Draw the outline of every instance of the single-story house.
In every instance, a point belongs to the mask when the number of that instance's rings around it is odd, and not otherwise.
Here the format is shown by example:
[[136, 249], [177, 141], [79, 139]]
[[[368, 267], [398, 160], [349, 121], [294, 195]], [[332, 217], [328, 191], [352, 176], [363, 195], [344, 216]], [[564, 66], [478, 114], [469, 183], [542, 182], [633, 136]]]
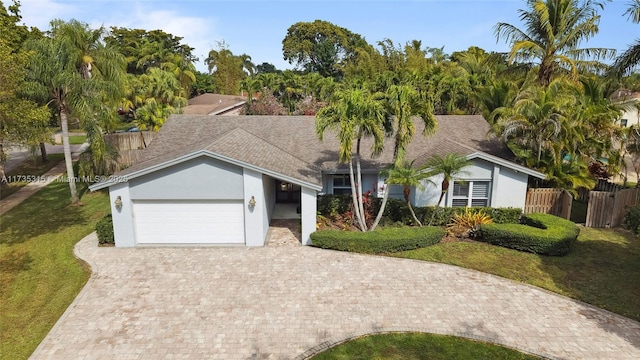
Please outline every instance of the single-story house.
[[183, 114], [192, 115], [239, 115], [241, 110], [248, 100], [245, 96], [229, 95], [206, 93], [194, 97], [188, 100], [188, 104], [183, 110]]
[[[291, 203], [298, 206], [303, 244], [310, 244], [310, 235], [316, 228], [317, 195], [348, 193], [350, 185], [347, 166], [338, 163], [339, 142], [333, 134], [326, 133], [322, 142], [316, 137], [314, 116], [232, 116], [172, 115], [167, 121], [136, 164], [114, 175], [107, 181], [91, 185], [91, 191], [109, 187], [116, 246], [127, 247], [149, 244], [206, 244], [260, 246], [264, 244], [271, 219], [277, 204]], [[439, 126], [435, 135], [423, 137], [421, 121], [416, 121], [416, 134], [405, 155], [417, 165], [423, 165], [430, 156], [456, 153], [467, 157], [472, 163], [462, 181], [455, 181], [446, 199], [446, 206], [524, 207], [528, 177], [544, 178], [543, 174], [512, 162], [509, 150], [497, 140], [488, 137], [488, 125], [481, 116], [437, 116]], [[385, 179], [378, 172], [391, 162], [393, 149], [390, 138], [381, 156], [373, 158], [367, 153], [372, 141], [365, 138], [362, 145], [363, 190], [369, 190], [376, 196], [383, 196]], [[423, 191], [412, 191], [415, 206], [435, 205], [439, 197], [441, 180], [436, 177]], [[403, 197], [400, 187], [391, 186], [389, 197]]]

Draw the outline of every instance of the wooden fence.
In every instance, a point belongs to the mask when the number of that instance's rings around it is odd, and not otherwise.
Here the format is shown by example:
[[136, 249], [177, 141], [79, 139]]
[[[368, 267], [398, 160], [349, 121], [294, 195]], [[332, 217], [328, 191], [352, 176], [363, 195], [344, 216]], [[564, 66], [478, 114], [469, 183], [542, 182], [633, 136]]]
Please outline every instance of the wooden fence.
[[584, 203], [588, 203], [589, 201], [590, 192], [593, 191], [611, 192], [615, 192], [626, 189], [628, 188], [624, 186], [619, 184], [611, 183], [605, 180], [597, 180], [595, 187], [591, 190], [583, 188], [578, 189], [578, 197], [575, 199]]
[[561, 189], [543, 188], [530, 188], [527, 192], [524, 210], [525, 214], [537, 212], [555, 215], [566, 219], [570, 219], [573, 196], [565, 190]]
[[637, 205], [638, 201], [638, 193], [639, 189], [635, 188], [611, 192], [612, 191], [591, 191], [589, 194], [586, 222], [585, 226], [599, 228], [609, 228], [618, 226], [622, 224], [626, 212], [628, 208]]
[[104, 135], [105, 141], [112, 146], [118, 151], [117, 168], [123, 168], [128, 167], [137, 162], [141, 155], [143, 150], [150, 143], [157, 133], [148, 131], [144, 131], [140, 132], [129, 132], [108, 134]]
[[131, 150], [142, 149], [146, 148], [155, 136], [158, 133], [149, 131], [143, 131], [139, 132], [130, 132], [116, 133], [108, 134], [104, 135], [105, 142], [111, 145], [115, 148], [121, 151], [124, 150]]

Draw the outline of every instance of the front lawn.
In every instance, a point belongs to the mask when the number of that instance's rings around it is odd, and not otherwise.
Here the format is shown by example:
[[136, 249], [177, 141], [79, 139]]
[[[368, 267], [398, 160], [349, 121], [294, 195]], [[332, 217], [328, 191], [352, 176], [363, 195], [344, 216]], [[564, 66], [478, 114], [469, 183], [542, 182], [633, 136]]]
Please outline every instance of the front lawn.
[[80, 145], [86, 142], [87, 140], [87, 139], [86, 135], [72, 135], [74, 136], [69, 136], [69, 143], [72, 145]]
[[441, 243], [425, 248], [392, 254], [390, 256], [400, 257], [445, 263], [477, 270], [533, 285], [586, 302], [636, 320], [640, 320], [640, 252], [640, 238], [627, 231], [622, 230], [600, 229], [581, 227], [580, 235], [572, 250], [568, 255], [561, 257], [546, 256], [516, 251], [483, 243], [466, 241]]
[[20, 165], [5, 174], [8, 184], [2, 184], [0, 190], [0, 200], [14, 193], [29, 183], [29, 181], [42, 175], [58, 164], [58, 163], [64, 159], [64, 154], [49, 154], [48, 157], [49, 161], [43, 164], [39, 156], [35, 158], [27, 160]]
[[393, 333], [367, 336], [353, 340], [337, 346], [315, 356], [311, 359], [317, 360], [342, 359], [346, 360], [369, 359], [394, 359], [411, 360], [416, 359], [443, 360], [494, 359], [538, 359], [538, 357], [531, 356], [505, 347], [451, 336], [417, 333]]
[[64, 182], [54, 182], [2, 216], [0, 232], [0, 350], [3, 359], [26, 359], [35, 349], [70, 304], [89, 278], [90, 272], [86, 265], [73, 255], [73, 247], [81, 239], [94, 230], [95, 223], [109, 211], [108, 196], [103, 192], [87, 194], [82, 198], [83, 206], [69, 206], [69, 191], [68, 184]]

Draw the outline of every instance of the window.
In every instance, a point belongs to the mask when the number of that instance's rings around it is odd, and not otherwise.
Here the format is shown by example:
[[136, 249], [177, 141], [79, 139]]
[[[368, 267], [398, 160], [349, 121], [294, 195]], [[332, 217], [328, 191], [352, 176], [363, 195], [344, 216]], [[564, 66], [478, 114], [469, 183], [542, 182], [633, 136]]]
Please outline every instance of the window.
[[342, 194], [350, 194], [351, 192], [351, 188], [350, 179], [348, 174], [342, 174], [340, 175], [334, 175], [333, 178], [333, 194], [339, 195]]
[[490, 189], [491, 181], [475, 181], [459, 182], [455, 181], [453, 186], [452, 203], [452, 207], [464, 207], [468, 206], [473, 207], [484, 207], [490, 205]]
[[626, 119], [621, 119], [620, 122], [620, 126], [622, 127], [626, 127], [628, 122], [628, 120]]

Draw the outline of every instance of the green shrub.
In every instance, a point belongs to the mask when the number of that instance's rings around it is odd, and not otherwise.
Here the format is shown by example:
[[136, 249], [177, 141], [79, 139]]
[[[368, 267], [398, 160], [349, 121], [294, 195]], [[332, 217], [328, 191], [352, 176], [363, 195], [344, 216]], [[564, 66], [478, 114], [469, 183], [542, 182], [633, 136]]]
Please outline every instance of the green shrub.
[[568, 254], [576, 240], [580, 230], [575, 224], [570, 221], [552, 215], [536, 213], [522, 216], [522, 224], [486, 224], [480, 226], [480, 240], [491, 244], [528, 252], [547, 255], [562, 256]]
[[343, 214], [350, 210], [351, 202], [351, 195], [319, 195], [318, 198], [318, 208], [317, 210], [321, 215], [329, 217], [334, 217], [339, 214]]
[[629, 208], [626, 213], [625, 216], [624, 220], [624, 224], [627, 229], [635, 229], [637, 230], [640, 226], [640, 206], [634, 206], [636, 207]]
[[98, 238], [99, 244], [115, 244], [114, 237], [113, 224], [112, 219], [112, 215], [108, 214], [97, 222], [95, 228]]
[[441, 240], [445, 233], [443, 229], [439, 227], [401, 227], [397, 228], [386, 228], [370, 232], [364, 232], [332, 230], [328, 230], [318, 231], [311, 234], [312, 243], [315, 247], [344, 251], [373, 254], [388, 253], [410, 250], [429, 246], [437, 243]]

